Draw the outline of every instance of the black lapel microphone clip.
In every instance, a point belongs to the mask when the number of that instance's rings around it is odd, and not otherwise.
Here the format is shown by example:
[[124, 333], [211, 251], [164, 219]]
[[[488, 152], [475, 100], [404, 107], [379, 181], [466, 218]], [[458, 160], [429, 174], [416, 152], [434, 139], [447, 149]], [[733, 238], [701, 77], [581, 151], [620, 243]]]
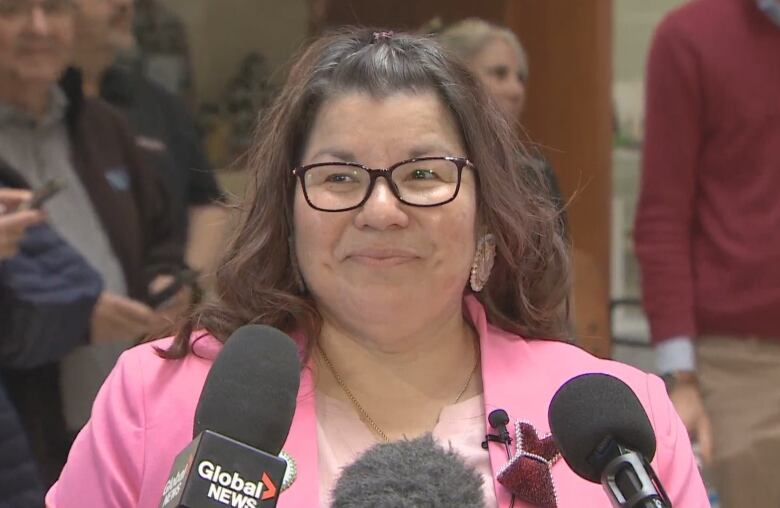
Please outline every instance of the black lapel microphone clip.
[[498, 430], [498, 434], [486, 434], [485, 439], [482, 443], [482, 449], [488, 450], [488, 442], [495, 442], [504, 444], [507, 448], [512, 443], [512, 439], [507, 429], [507, 425], [509, 422], [509, 418], [507, 412], [502, 409], [497, 409], [488, 414], [488, 421], [491, 427]]

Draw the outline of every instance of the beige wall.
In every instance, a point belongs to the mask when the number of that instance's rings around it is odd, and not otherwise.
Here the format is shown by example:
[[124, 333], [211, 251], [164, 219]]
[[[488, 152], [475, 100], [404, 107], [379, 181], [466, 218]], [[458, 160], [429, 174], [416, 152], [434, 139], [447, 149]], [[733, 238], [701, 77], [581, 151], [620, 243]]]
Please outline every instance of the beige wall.
[[615, 0], [614, 5], [614, 41], [613, 48], [614, 78], [619, 81], [643, 78], [647, 54], [652, 34], [657, 24], [667, 12], [684, 3], [686, 0]]
[[613, 57], [613, 94], [618, 119], [622, 131], [634, 139], [641, 140], [643, 128], [642, 124], [644, 115], [644, 77], [648, 53], [655, 28], [664, 16], [671, 10], [683, 4], [688, 0], [614, 0], [614, 29]]
[[196, 90], [200, 101], [212, 101], [220, 95], [226, 83], [235, 73], [240, 62], [249, 51], [256, 50], [265, 55], [272, 69], [278, 68], [286, 62], [305, 37], [308, 26], [308, 4], [306, 0], [161, 0], [179, 15], [187, 26], [194, 70]]

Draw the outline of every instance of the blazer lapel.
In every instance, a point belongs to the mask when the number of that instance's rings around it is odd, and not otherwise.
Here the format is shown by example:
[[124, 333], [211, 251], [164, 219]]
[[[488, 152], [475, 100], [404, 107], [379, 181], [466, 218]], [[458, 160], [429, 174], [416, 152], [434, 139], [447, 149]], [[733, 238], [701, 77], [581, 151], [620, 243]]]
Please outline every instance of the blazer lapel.
[[[487, 417], [494, 409], [504, 409], [511, 420], [507, 427], [513, 441], [509, 451], [514, 455], [517, 437], [515, 435], [515, 422], [521, 420], [531, 423], [541, 435], [549, 433], [547, 413], [548, 403], [557, 387], [553, 379], [546, 374], [554, 365], [536, 365], [528, 345], [524, 339], [496, 328], [487, 323], [486, 316], [482, 306], [473, 296], [466, 297], [466, 309], [480, 338], [483, 391], [485, 407], [485, 433], [495, 433], [488, 423]], [[488, 447], [496, 496], [500, 507], [509, 507], [511, 500], [511, 494], [497, 479], [498, 472], [509, 462], [505, 449], [500, 443], [490, 443]], [[530, 506], [517, 499], [514, 506]]]
[[316, 432], [316, 403], [311, 363], [302, 370], [297, 403], [292, 425], [283, 449], [287, 453], [294, 459], [297, 472], [297, 476], [290, 488], [280, 493], [278, 508], [319, 507], [319, 495], [318, 450]]

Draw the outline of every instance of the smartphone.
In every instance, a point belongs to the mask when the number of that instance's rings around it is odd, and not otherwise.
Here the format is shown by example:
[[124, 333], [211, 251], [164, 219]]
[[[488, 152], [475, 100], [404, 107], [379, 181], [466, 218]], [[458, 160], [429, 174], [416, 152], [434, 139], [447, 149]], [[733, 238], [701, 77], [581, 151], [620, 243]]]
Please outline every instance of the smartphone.
[[175, 296], [184, 286], [194, 284], [198, 277], [198, 273], [193, 270], [183, 270], [174, 275], [174, 279], [170, 284], [160, 291], [149, 295], [146, 301], [147, 304], [154, 309], [157, 309], [161, 307], [169, 300]]
[[49, 180], [43, 185], [34, 191], [31, 199], [19, 206], [18, 210], [40, 209], [46, 202], [55, 196], [67, 186], [61, 180], [54, 178]]

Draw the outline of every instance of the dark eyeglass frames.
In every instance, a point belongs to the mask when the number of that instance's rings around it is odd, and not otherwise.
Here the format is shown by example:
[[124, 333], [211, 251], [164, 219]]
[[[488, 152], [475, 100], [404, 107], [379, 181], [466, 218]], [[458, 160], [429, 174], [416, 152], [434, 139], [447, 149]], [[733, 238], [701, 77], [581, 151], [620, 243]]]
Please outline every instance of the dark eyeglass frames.
[[387, 168], [371, 168], [355, 162], [322, 162], [297, 167], [292, 170], [293, 175], [299, 178], [307, 202], [313, 209], [329, 212], [346, 211], [362, 207], [369, 198], [378, 178], [385, 178], [391, 191], [398, 200], [407, 205], [421, 207], [430, 207], [443, 205], [455, 199], [459, 191], [464, 167], [475, 168], [471, 162], [462, 157], [420, 157], [401, 161]]

